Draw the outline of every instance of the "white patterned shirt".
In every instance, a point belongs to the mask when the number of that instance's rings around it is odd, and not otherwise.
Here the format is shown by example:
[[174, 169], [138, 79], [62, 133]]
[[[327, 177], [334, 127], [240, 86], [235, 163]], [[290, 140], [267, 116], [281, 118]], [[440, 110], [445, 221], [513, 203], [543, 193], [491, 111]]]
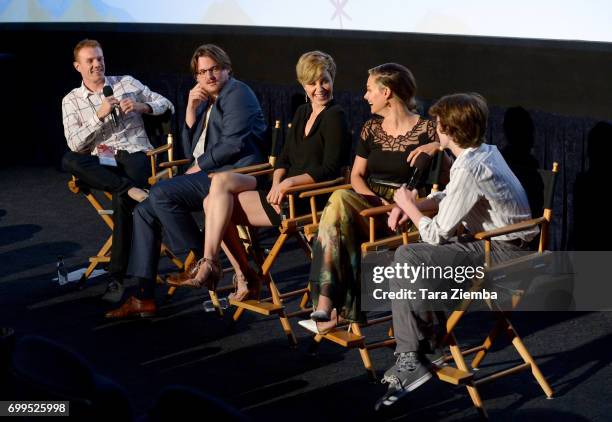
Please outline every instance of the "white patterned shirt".
[[[153, 148], [146, 134], [143, 121], [141, 116], [138, 112], [122, 113], [118, 108], [117, 125], [115, 125], [110, 114], [102, 121], [97, 117], [96, 112], [102, 103], [103, 96], [102, 92], [92, 92], [82, 83], [80, 87], [74, 89], [62, 99], [62, 112], [64, 131], [68, 146], [74, 152], [89, 152], [93, 155], [97, 155], [96, 146], [103, 143], [117, 150], [125, 150], [130, 153], [149, 150]], [[153, 115], [163, 114], [167, 109], [175, 110], [171, 102], [164, 97], [152, 91], [146, 86], [131, 76], [107, 76], [104, 86], [109, 85], [113, 88], [113, 96], [119, 100], [131, 98], [135, 101], [148, 104], [151, 108]]]
[[[450, 171], [450, 181], [444, 191], [432, 194], [428, 196], [438, 201], [438, 213], [434, 218], [424, 217], [420, 219], [419, 230], [422, 240], [431, 244], [440, 244], [453, 237], [459, 224], [463, 224], [468, 231], [473, 234], [498, 228], [530, 219], [531, 213], [526, 194], [521, 184], [509, 167], [495, 145], [483, 144], [476, 148], [467, 148], [455, 160]], [[493, 238], [496, 240], [506, 240], [521, 239], [529, 242], [540, 230], [536, 228]]]

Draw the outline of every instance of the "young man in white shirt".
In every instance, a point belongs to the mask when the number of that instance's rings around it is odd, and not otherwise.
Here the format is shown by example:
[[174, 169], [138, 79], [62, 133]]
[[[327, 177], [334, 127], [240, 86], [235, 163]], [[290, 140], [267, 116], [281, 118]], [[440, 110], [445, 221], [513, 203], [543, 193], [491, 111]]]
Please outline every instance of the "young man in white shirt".
[[[395, 254], [395, 263], [412, 266], [446, 267], [456, 265], [458, 257], [475, 267], [483, 264], [484, 242], [456, 241], [455, 232], [462, 224], [468, 234], [489, 230], [531, 219], [531, 212], [525, 191], [506, 163], [496, 146], [485, 144], [484, 139], [488, 116], [486, 100], [478, 93], [445, 95], [428, 111], [437, 121], [437, 131], [441, 146], [451, 152], [456, 158], [450, 170], [450, 180], [444, 191], [433, 194], [423, 201], [416, 202], [417, 192], [401, 188], [394, 195], [396, 206], [390, 214], [388, 224], [391, 229], [410, 219], [418, 229], [423, 242], [400, 247]], [[435, 353], [431, 346], [433, 339], [433, 303], [423, 299], [417, 294], [415, 300], [391, 300], [397, 361], [395, 365], [385, 372], [384, 382], [389, 384], [388, 392], [376, 403], [376, 410], [389, 406], [430, 379], [432, 375], [428, 368], [431, 363], [426, 354]], [[517, 233], [496, 237], [492, 242], [493, 262], [519, 256], [539, 231], [535, 228]], [[421, 288], [448, 290], [452, 287], [467, 287], [454, 280], [441, 281], [418, 276], [414, 280], [390, 278], [390, 290], [395, 291], [408, 288], [416, 292]], [[437, 215], [431, 219], [422, 213], [428, 210], [437, 210]]]

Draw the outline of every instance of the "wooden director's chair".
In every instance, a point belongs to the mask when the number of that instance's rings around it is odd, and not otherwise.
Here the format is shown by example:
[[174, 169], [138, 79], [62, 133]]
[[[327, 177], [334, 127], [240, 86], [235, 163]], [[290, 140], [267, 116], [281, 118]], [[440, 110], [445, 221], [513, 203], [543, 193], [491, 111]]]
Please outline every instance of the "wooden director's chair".
[[[486, 413], [476, 391], [477, 386], [529, 369], [549, 400], [553, 395], [553, 391], [510, 320], [511, 312], [502, 310], [495, 302], [487, 301], [487, 304], [496, 317], [496, 323], [481, 345], [461, 351], [452, 332], [464, 315], [472, 300], [465, 300], [459, 308], [451, 313], [446, 322], [446, 333], [443, 341], [449, 344], [452, 357], [446, 360], [454, 359], [458, 370], [469, 374], [471, 376], [463, 378], [463, 383], [472, 378], [473, 391], [468, 390], [477, 409], [486, 417]], [[542, 216], [519, 223], [496, 229], [475, 234], [474, 239], [485, 241], [485, 260], [484, 264], [487, 272], [492, 272], [501, 267], [504, 271], [508, 271], [514, 265], [522, 265], [528, 260], [536, 260], [546, 253], [548, 242], [548, 235], [553, 213], [553, 204], [556, 179], [559, 167], [558, 163], [554, 162], [550, 171], [540, 170], [539, 173], [542, 180], [544, 202]], [[529, 229], [539, 226], [540, 232], [537, 250], [531, 254], [493, 265], [491, 259], [491, 241], [496, 237]], [[522, 359], [523, 363], [490, 374], [486, 376], [475, 378], [463, 360], [463, 356], [476, 354], [470, 363], [471, 369], [478, 369], [483, 360], [491, 349], [494, 342], [502, 332], [506, 334], [512, 345]], [[512, 296], [512, 310], [517, 307], [523, 296], [524, 290], [514, 290]], [[485, 281], [473, 284], [472, 291], [477, 291], [486, 287]], [[457, 378], [449, 380], [443, 378], [438, 375], [442, 380], [449, 382], [462, 379]]]
[[[369, 379], [374, 382], [377, 378], [375, 370], [368, 351], [383, 347], [392, 347], [396, 344], [390, 327], [386, 339], [367, 342], [362, 329], [374, 326], [391, 321], [391, 315], [385, 315], [370, 319], [366, 322], [342, 324], [325, 334], [315, 334], [310, 350], [311, 353], [315, 353], [318, 346], [323, 340], [327, 340], [347, 349], [358, 349]], [[361, 252], [363, 257], [370, 252], [385, 250], [392, 250], [403, 244], [418, 241], [419, 235], [417, 231], [411, 230], [409, 226], [405, 226], [397, 234], [377, 239], [376, 224], [379, 218], [386, 218], [388, 212], [395, 206], [391, 204], [363, 210], [360, 215], [368, 219], [369, 231], [368, 240], [361, 245]], [[313, 216], [313, 223], [305, 227], [305, 231], [309, 237], [315, 236], [318, 229], [318, 222], [314, 216], [316, 212], [315, 196], [322, 194], [328, 194], [339, 189], [353, 189], [349, 184], [329, 188], [310, 191], [302, 193], [301, 197], [310, 199]], [[431, 186], [431, 193], [439, 190], [439, 181], [442, 173], [443, 159], [444, 153], [440, 150], [430, 162], [428, 174], [425, 184]]]
[[[253, 248], [255, 261], [261, 269], [261, 274], [264, 280], [270, 296], [259, 301], [255, 300], [249, 300], [238, 302], [233, 300], [229, 303], [237, 308], [232, 318], [236, 322], [246, 310], [267, 316], [274, 315], [278, 317], [291, 346], [295, 346], [297, 342], [288, 318], [301, 315], [312, 310], [306, 306], [308, 299], [308, 287], [284, 293], [280, 292], [270, 273], [271, 269], [287, 240], [291, 237], [295, 238], [304, 251], [308, 261], [313, 255], [309, 244], [303, 233], [303, 228], [313, 220], [311, 214], [297, 216], [295, 206], [296, 196], [302, 191], [327, 187], [345, 182], [347, 178], [343, 176], [329, 181], [297, 186], [289, 189], [285, 192], [288, 205], [288, 218], [283, 219], [278, 229], [279, 235], [267, 256], [264, 256], [263, 251], [257, 247]], [[298, 311], [286, 314], [283, 300], [302, 295]]]
[[[477, 388], [481, 385], [515, 373], [530, 369], [534, 377], [548, 398], [552, 398], [553, 391], [510, 320], [511, 312], [502, 310], [495, 302], [485, 301], [497, 319], [496, 324], [480, 346], [464, 349], [460, 349], [454, 331], [474, 300], [466, 300], [444, 320], [444, 331], [440, 344], [448, 346], [450, 350], [450, 356], [443, 357], [444, 363], [452, 363], [448, 366], [433, 366], [434, 373], [440, 380], [455, 385], [465, 386], [476, 408], [481, 416], [486, 418], [487, 414]], [[539, 171], [543, 182], [544, 204], [541, 217], [536, 218], [512, 225], [485, 232], [475, 233], [474, 238], [485, 242], [485, 252], [484, 263], [486, 274], [497, 270], [508, 271], [514, 265], [522, 266], [528, 260], [539, 260], [546, 252], [549, 228], [552, 219], [554, 191], [558, 169], [558, 164], [554, 162], [551, 171]], [[496, 237], [529, 229], [537, 226], [541, 229], [537, 251], [493, 266], [491, 258], [491, 240]], [[507, 335], [511, 343], [522, 359], [523, 363], [480, 377], [474, 375], [473, 371], [478, 368], [496, 340], [502, 332]], [[363, 349], [369, 350], [373, 348], [394, 345], [393, 332], [389, 331], [389, 339], [370, 345], [364, 345], [358, 337], [358, 331], [352, 330], [352, 335], [346, 334], [345, 338], [353, 340], [364, 354]], [[512, 309], [517, 307], [527, 286], [523, 284], [523, 290], [512, 290]], [[485, 279], [476, 280], [472, 287], [471, 292], [481, 291], [486, 285]], [[389, 210], [389, 206], [365, 211], [372, 216]], [[376, 241], [363, 244], [363, 248], [379, 246]], [[469, 368], [464, 357], [475, 354]], [[408, 242], [418, 240], [413, 234], [408, 233]], [[392, 244], [399, 242], [396, 238], [391, 240]], [[407, 243], [405, 234], [401, 243]]]
[[[230, 305], [237, 307], [232, 317], [234, 322], [238, 321], [245, 311], [253, 312], [261, 315], [278, 317], [282, 328], [291, 346], [295, 346], [297, 342], [289, 321], [290, 317], [301, 315], [311, 310], [306, 307], [307, 296], [303, 297], [300, 303], [300, 310], [288, 314], [283, 303], [284, 299], [301, 295], [307, 295], [307, 288], [281, 293], [272, 277], [270, 271], [285, 243], [291, 237], [295, 238], [310, 261], [312, 252], [310, 246], [303, 232], [303, 228], [312, 221], [311, 214], [298, 216], [296, 210], [296, 202], [298, 194], [303, 191], [328, 187], [346, 182], [346, 177], [342, 176], [332, 180], [293, 187], [284, 192], [286, 205], [282, 207], [286, 214], [278, 228], [280, 234], [267, 255], [260, 246], [254, 231], [249, 227], [238, 227], [242, 241], [248, 253], [258, 267], [268, 292], [269, 296], [260, 300], [230, 301]], [[272, 150], [268, 162], [260, 164], [232, 170], [231, 171], [254, 176], [271, 175], [274, 171], [278, 141], [282, 134], [280, 121], [276, 121], [274, 130], [272, 134]], [[223, 314], [215, 294], [232, 287], [222, 288], [214, 292], [209, 292], [212, 301], [219, 315]], [[287, 126], [291, 131], [291, 125]]]
[[[148, 137], [154, 145], [165, 141], [165, 144], [146, 153], [150, 159], [152, 174], [148, 180], [150, 186], [162, 179], [171, 177], [176, 174], [178, 162], [172, 161], [174, 144], [171, 129], [172, 114], [169, 110], [159, 116], [142, 115]], [[91, 188], [73, 175], [68, 183], [68, 187], [71, 192], [84, 195], [87, 200], [95, 210], [104, 223], [109, 227], [111, 233], [97, 253], [89, 258], [89, 265], [79, 281], [79, 285], [83, 285], [97, 267], [110, 262], [110, 252], [112, 244], [112, 233], [114, 226], [112, 217], [112, 210], [104, 207], [103, 202], [106, 203], [112, 199], [112, 195], [108, 192], [94, 193]], [[166, 246], [162, 244], [161, 253], [169, 258], [181, 270], [184, 265]], [[167, 153], [169, 163], [157, 164], [162, 153]]]

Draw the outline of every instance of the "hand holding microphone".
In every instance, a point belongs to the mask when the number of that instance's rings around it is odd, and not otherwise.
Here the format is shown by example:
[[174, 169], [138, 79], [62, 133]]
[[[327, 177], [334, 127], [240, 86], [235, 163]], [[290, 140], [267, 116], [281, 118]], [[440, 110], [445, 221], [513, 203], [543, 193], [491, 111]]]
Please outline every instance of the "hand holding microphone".
[[102, 99], [102, 103], [101, 107], [97, 111], [98, 118], [103, 119], [110, 114], [112, 118], [113, 123], [115, 127], [118, 126], [118, 119], [119, 117], [117, 108], [118, 108], [120, 103], [117, 99], [113, 97], [113, 90], [111, 86], [108, 85], [103, 87], [103, 92], [104, 98]]
[[429, 166], [431, 158], [423, 148], [417, 151], [418, 147], [409, 154], [407, 161], [414, 170], [408, 182], [403, 184], [400, 188], [395, 191], [394, 197], [394, 201], [398, 206], [394, 207], [389, 214], [387, 223], [389, 228], [394, 231], [398, 231], [402, 225], [408, 221], [409, 217], [401, 208], [405, 209], [408, 203], [416, 204], [416, 200], [418, 196], [416, 188], [423, 174]]

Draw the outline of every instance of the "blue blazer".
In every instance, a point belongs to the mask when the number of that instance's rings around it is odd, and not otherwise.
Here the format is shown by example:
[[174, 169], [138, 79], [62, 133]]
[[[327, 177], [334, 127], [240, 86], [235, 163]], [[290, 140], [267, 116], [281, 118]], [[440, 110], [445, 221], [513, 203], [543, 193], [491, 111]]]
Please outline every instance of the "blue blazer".
[[[242, 167], [263, 162], [260, 150], [266, 129], [266, 125], [259, 102], [252, 90], [242, 82], [230, 77], [218, 96], [213, 106], [208, 124], [205, 152], [198, 159], [199, 168], [206, 172]], [[193, 152], [202, 133], [205, 121], [207, 102], [200, 105], [196, 112], [196, 124], [189, 129], [184, 123], [181, 138], [183, 150], [189, 158], [193, 157]]]

